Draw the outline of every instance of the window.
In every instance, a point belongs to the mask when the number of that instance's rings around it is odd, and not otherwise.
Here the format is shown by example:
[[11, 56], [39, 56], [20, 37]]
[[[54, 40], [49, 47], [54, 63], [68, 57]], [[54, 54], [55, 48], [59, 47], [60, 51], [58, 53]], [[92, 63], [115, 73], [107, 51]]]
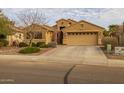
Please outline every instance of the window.
[[34, 39], [42, 39], [42, 32], [28, 32], [27, 35], [27, 37], [25, 38], [30, 39], [32, 37], [34, 37]]
[[42, 39], [42, 32], [35, 32], [34, 38], [37, 39]]

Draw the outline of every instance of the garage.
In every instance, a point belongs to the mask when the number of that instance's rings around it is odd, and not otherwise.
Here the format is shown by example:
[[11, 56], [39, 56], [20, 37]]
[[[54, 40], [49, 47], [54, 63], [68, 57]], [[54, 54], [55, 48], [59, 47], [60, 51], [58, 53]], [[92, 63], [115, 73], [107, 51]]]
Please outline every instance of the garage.
[[98, 45], [98, 33], [96, 32], [69, 32], [67, 33], [66, 44], [69, 45]]

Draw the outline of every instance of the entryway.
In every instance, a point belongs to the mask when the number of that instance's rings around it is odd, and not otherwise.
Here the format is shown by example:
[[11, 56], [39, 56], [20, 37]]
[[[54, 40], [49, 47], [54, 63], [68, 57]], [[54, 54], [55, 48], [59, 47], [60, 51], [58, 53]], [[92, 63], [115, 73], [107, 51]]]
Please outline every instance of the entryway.
[[57, 44], [62, 45], [63, 43], [63, 32], [61, 31], [57, 33]]

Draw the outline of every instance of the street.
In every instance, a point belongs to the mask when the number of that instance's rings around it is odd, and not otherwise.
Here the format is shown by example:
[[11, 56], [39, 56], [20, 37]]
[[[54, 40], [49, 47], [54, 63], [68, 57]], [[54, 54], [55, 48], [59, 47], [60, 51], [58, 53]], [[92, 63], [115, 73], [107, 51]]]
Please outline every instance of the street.
[[116, 83], [124, 83], [124, 68], [116, 67], [95, 66], [87, 65], [82, 64], [82, 65], [71, 64], [63, 63], [58, 63], [40, 62], [16, 62], [4, 61], [0, 61], [0, 83], [12, 84], [65, 84], [86, 84], [88, 83], [93, 84]]

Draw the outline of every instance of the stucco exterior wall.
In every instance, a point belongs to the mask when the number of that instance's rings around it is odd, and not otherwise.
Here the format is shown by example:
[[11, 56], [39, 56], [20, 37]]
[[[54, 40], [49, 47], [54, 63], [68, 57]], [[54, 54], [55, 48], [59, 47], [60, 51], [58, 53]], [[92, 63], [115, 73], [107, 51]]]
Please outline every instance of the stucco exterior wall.
[[9, 41], [9, 46], [11, 46], [15, 40], [17, 44], [18, 43], [19, 45], [19, 43], [24, 41], [24, 34], [22, 33], [16, 32], [16, 33], [12, 35], [8, 35], [7, 37], [8, 43]]
[[53, 36], [53, 32], [49, 32], [51, 31], [47, 32], [46, 33], [46, 44], [50, 43], [51, 41], [52, 43]]
[[[84, 36], [83, 37], [81, 38], [81, 37], [77, 39], [75, 34], [73, 37], [72, 35], [72, 38], [69, 37], [68, 39], [68, 34], [66, 33], [71, 32], [89, 32], [87, 33], [93, 32], [97, 33], [97, 36], [93, 36], [93, 35], [90, 37], [94, 37], [94, 38], [90, 39], [92, 38], [85, 38], [85, 41], [87, 41], [87, 43], [91, 41], [95, 42], [94, 41], [94, 39], [95, 37], [97, 40], [98, 45], [101, 45], [102, 44], [101, 40], [102, 42], [103, 35], [103, 31], [104, 29], [102, 27], [95, 25], [94, 24], [83, 21], [81, 21], [71, 25], [68, 24], [70, 23], [64, 20], [60, 20], [57, 22], [58, 32], [60, 32], [60, 28], [61, 26], [65, 26], [65, 29], [61, 30], [63, 31], [63, 44], [66, 44], [71, 41], [73, 43], [73, 41], [74, 41], [75, 44], [75, 41], [73, 39], [76, 38], [78, 43], [78, 41], [80, 41], [84, 42], [82, 40], [84, 39], [82, 39]], [[89, 36], [85, 35], [87, 37]], [[71, 39], [72, 39], [72, 40], [69, 40]]]
[[[45, 42], [47, 45], [50, 41], [51, 43], [52, 38], [51, 40], [51, 36], [53, 35], [53, 32], [46, 29], [41, 26], [36, 26], [32, 29], [34, 29], [33, 32], [42, 32], [42, 39], [33, 39], [34, 44], [35, 43], [40, 42]], [[27, 32], [29, 31], [25, 31], [24, 37], [24, 41], [27, 43], [29, 43], [30, 39], [25, 38], [27, 37]]]

